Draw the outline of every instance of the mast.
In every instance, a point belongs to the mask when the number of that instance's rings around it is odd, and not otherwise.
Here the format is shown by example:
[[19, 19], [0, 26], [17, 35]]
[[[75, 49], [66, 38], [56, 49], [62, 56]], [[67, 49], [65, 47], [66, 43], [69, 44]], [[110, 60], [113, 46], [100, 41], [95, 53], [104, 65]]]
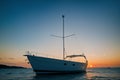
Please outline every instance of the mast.
[[62, 37], [60, 36], [52, 35], [50, 36], [61, 38], [62, 38], [63, 42], [63, 59], [64, 61], [66, 57], [65, 52], [65, 38], [70, 37], [76, 35], [74, 34], [73, 34], [66, 36], [65, 35], [64, 22], [64, 17], [66, 16], [62, 15], [63, 23], [63, 32]]
[[64, 15], [62, 15], [63, 21], [63, 37], [62, 35], [63, 41], [63, 61], [65, 58], [65, 41], [64, 28]]

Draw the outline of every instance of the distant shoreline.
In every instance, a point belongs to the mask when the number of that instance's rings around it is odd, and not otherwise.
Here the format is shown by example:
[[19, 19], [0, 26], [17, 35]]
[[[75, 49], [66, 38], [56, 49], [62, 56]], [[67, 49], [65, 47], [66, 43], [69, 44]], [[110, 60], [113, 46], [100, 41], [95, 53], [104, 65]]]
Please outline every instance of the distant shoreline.
[[2, 64], [0, 64], [0, 69], [7, 69], [11, 68], [10, 69], [15, 68], [22, 69], [20, 68], [25, 69], [25, 67], [17, 66], [10, 66]]

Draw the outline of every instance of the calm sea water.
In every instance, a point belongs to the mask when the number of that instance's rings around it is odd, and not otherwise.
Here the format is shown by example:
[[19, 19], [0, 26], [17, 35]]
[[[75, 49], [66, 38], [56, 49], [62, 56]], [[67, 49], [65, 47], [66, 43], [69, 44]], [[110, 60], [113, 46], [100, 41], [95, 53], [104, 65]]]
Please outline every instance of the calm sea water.
[[0, 80], [120, 80], [120, 68], [89, 68], [86, 73], [75, 74], [71, 74], [55, 75], [37, 75], [31, 70], [33, 69], [0, 69]]

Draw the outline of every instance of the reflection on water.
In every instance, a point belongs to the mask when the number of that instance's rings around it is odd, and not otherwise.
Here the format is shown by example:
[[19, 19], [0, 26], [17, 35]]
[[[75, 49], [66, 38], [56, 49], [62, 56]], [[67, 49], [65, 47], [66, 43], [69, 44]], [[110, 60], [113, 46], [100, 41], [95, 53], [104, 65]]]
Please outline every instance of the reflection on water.
[[92, 69], [87, 69], [87, 75], [86, 73], [87, 79], [92, 80], [120, 80], [120, 68], [90, 68]]
[[88, 68], [86, 73], [72, 74], [59, 74], [49, 75], [51, 74], [47, 75], [36, 75], [33, 71], [32, 69], [0, 69], [0, 80], [120, 80], [120, 75], [119, 77], [120, 73], [120, 68], [109, 68], [111, 69], [107, 68], [90, 68], [89, 70]]
[[120, 68], [113, 68], [109, 69], [105, 68], [91, 68], [86, 70], [88, 71], [85, 73], [73, 74], [69, 74], [55, 75], [35, 75], [33, 78], [33, 80], [39, 80], [37, 79], [44, 80], [49, 80], [47, 79], [56, 80], [120, 80], [120, 75], [119, 77], [120, 73]]
[[33, 78], [33, 80], [39, 80], [37, 79], [44, 80], [49, 80], [47, 79], [54, 80], [75, 80], [82, 79], [82, 80], [86, 78], [86, 73], [80, 73], [78, 74], [57, 74], [49, 75], [51, 74], [43, 75], [35, 75]]

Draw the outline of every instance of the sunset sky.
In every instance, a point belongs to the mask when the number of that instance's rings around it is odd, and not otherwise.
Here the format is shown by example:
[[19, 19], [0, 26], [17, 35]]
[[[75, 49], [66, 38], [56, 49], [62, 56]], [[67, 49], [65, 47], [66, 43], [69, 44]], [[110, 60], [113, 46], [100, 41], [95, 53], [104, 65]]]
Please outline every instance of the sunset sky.
[[89, 63], [88, 67], [120, 67], [120, 4], [119, 0], [0, 0], [0, 64], [3, 64], [20, 66], [31, 67], [25, 62], [26, 57], [23, 56], [27, 50], [28, 51], [33, 52], [39, 55], [50, 57], [58, 58], [62, 59], [62, 39], [58, 38], [55, 38], [51, 36], [52, 34], [60, 36], [62, 36], [62, 19], [61, 15], [64, 14], [65, 16], [65, 35], [76, 34], [75, 36], [68, 38], [65, 40], [66, 44], [66, 53], [67, 55], [74, 54], [79, 54], [84, 53], [88, 59]]

